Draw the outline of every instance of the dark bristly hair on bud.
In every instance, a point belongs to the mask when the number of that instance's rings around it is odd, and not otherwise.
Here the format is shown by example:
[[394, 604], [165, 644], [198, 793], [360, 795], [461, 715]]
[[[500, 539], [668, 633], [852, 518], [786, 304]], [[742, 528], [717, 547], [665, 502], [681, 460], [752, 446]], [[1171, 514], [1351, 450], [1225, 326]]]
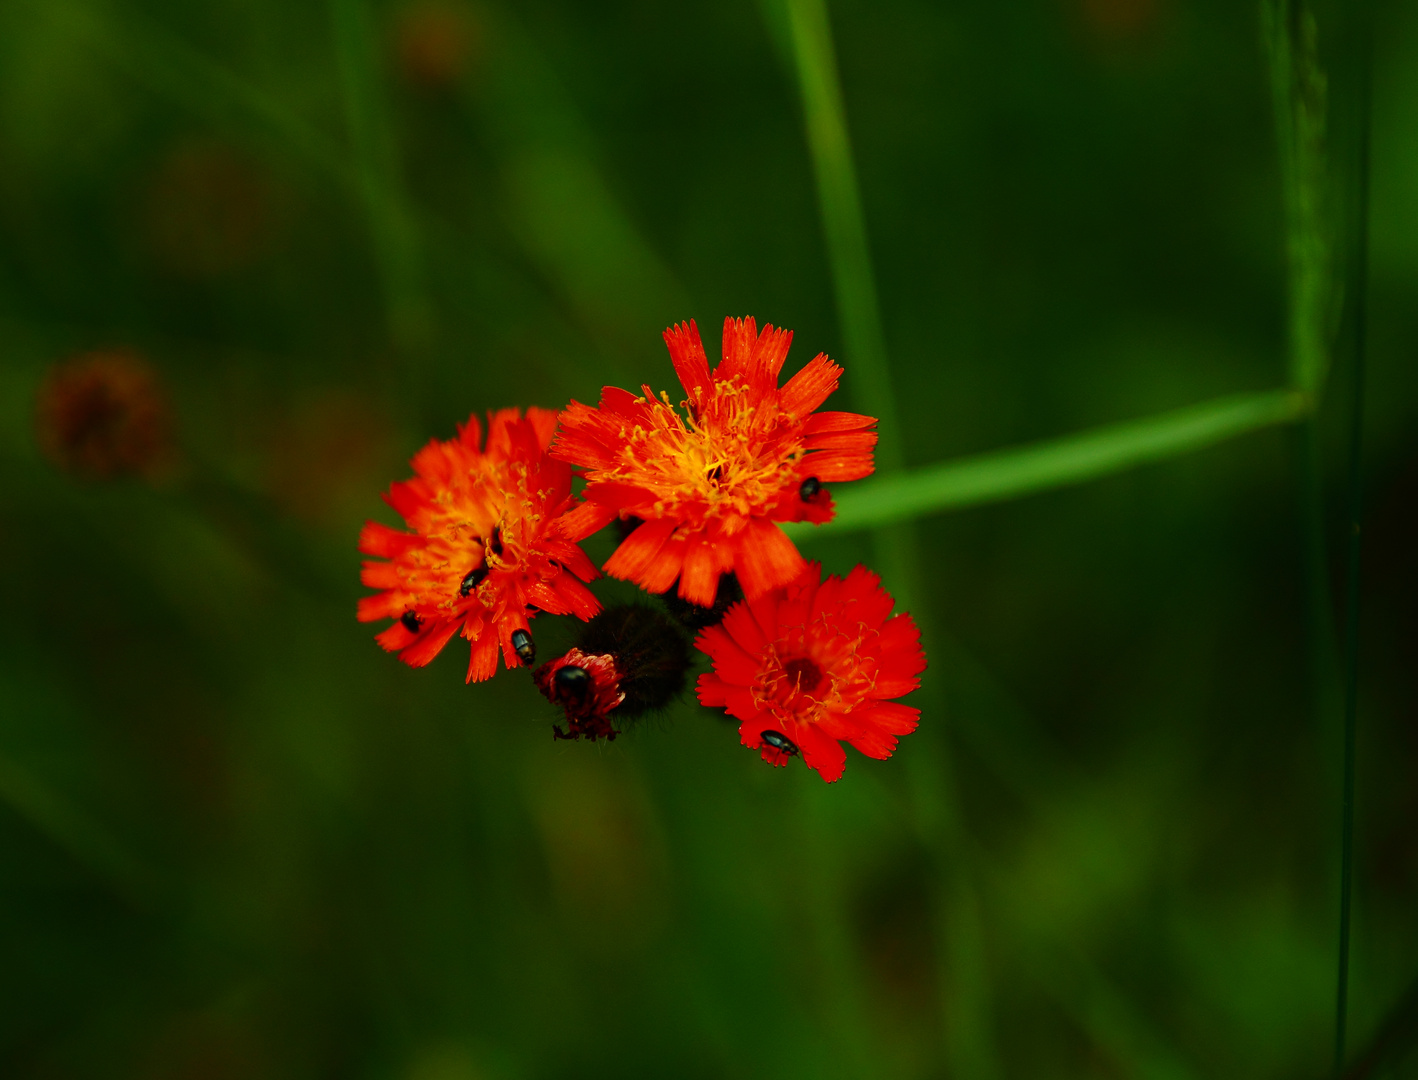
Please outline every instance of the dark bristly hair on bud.
[[745, 597], [734, 572], [727, 572], [720, 577], [713, 606], [707, 607], [694, 604], [681, 598], [674, 587], [662, 595], [662, 600], [670, 615], [689, 632], [695, 633], [709, 626], [718, 625], [731, 605]]
[[630, 722], [647, 713], [664, 708], [683, 691], [691, 661], [690, 645], [679, 628], [665, 614], [651, 607], [637, 604], [609, 607], [584, 626], [578, 645], [562, 656], [539, 667], [532, 678], [548, 700], [564, 709], [568, 727], [553, 726], [555, 739], [614, 739]]

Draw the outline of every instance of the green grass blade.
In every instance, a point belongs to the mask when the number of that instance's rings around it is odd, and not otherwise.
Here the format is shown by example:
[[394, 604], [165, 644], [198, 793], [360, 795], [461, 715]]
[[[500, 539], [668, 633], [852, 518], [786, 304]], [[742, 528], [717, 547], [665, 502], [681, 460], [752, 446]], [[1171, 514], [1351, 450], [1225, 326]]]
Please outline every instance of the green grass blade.
[[1295, 421], [1309, 412], [1309, 397], [1297, 391], [1277, 390], [1232, 396], [1134, 421], [1122, 423], [1032, 445], [996, 451], [866, 481], [836, 493], [838, 509], [834, 522], [816, 529], [802, 525], [790, 527], [795, 538], [804, 538], [824, 532], [869, 528], [912, 519], [939, 511], [994, 502], [1102, 477], [1131, 467], [1182, 455], [1258, 429]]
[[[824, 0], [784, 0], [780, 9], [769, 8], [769, 19], [784, 24], [799, 87], [845, 352], [846, 384], [857, 408], [878, 418], [877, 470], [888, 477], [899, 472], [905, 461], [903, 438], [886, 349], [866, 227], [846, 120], [830, 23]], [[992, 993], [971, 914], [978, 908], [972, 870], [962, 855], [962, 824], [949, 779], [952, 755], [943, 729], [937, 724], [925, 725], [933, 760], [930, 768], [914, 770], [909, 776], [921, 828], [931, 846], [937, 886], [936, 919], [940, 942], [940, 1003], [945, 1024], [945, 1051], [950, 1066], [984, 1080], [1000, 1074], [991, 1031]], [[878, 523], [871, 540], [877, 569], [901, 603], [913, 611], [925, 641], [931, 639], [929, 608], [921, 596], [918, 548], [912, 526], [904, 520]], [[940, 718], [944, 711], [940, 684], [928, 679], [918, 702], [926, 716]]]
[[889, 472], [904, 463], [898, 415], [887, 358], [871, 259], [839, 81], [830, 25], [823, 0], [785, 0], [787, 24], [802, 98], [836, 300], [846, 352], [847, 388], [861, 410], [878, 418], [881, 440], [877, 450], [878, 469]]
[[1340, 295], [1334, 277], [1326, 140], [1327, 78], [1319, 62], [1315, 19], [1303, 0], [1262, 0], [1262, 19], [1271, 72], [1286, 235], [1288, 283], [1289, 382], [1295, 386], [1318, 396], [1330, 366], [1331, 343]]

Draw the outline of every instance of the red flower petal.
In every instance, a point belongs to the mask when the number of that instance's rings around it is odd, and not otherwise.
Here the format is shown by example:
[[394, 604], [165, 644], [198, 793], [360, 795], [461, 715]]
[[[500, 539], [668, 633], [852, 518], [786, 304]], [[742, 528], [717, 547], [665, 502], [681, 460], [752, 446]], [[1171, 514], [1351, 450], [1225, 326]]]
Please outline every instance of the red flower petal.
[[[844, 741], [871, 757], [887, 758], [896, 748], [898, 737], [915, 729], [920, 710], [890, 700], [916, 688], [925, 663], [918, 632], [908, 614], [890, 615], [893, 602], [876, 575], [859, 566], [845, 578], [821, 577], [821, 567], [814, 562], [788, 584], [731, 606], [720, 625], [702, 631], [695, 645], [711, 657], [712, 671], [699, 677], [699, 698], [704, 705], [721, 707], [741, 721], [740, 738], [774, 764], [781, 764], [795, 751], [829, 783], [840, 777], [845, 766]], [[766, 743], [763, 732], [779, 733]]]
[[737, 542], [736, 570], [746, 597], [757, 597], [774, 588], [789, 582], [803, 569], [804, 560], [791, 540], [771, 521], [761, 518], [751, 520]]
[[646, 522], [635, 529], [619, 547], [605, 566], [605, 571], [613, 577], [640, 582], [657, 558], [676, 527], [672, 521], [657, 520]]
[[818, 354], [785, 384], [782, 390], [781, 403], [783, 410], [796, 417], [806, 417], [813, 412], [837, 389], [842, 369], [823, 354]]

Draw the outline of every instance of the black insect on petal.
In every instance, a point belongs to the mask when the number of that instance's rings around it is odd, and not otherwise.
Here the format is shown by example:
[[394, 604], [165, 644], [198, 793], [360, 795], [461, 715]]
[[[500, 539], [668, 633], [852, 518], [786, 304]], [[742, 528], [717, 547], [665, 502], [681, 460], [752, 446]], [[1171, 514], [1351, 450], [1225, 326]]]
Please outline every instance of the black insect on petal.
[[536, 654], [535, 644], [529, 632], [519, 628], [512, 632], [509, 639], [514, 651], [523, 664], [529, 666], [534, 662]]
[[764, 730], [761, 734], [762, 742], [769, 747], [791, 756], [795, 756], [799, 753], [797, 745], [781, 733], [773, 730]]
[[578, 701], [584, 699], [591, 685], [591, 677], [585, 668], [569, 664], [557, 670], [553, 678], [556, 688], [562, 695], [570, 697]]
[[408, 610], [401, 615], [400, 621], [407, 630], [411, 633], [417, 634], [421, 628], [422, 620], [414, 611]]
[[485, 563], [470, 571], [463, 579], [459, 591], [460, 597], [466, 597], [474, 591], [488, 575], [489, 569]]
[[800, 486], [799, 491], [800, 498], [804, 501], [811, 501], [817, 497], [823, 489], [821, 482], [816, 476], [809, 476], [803, 480]]

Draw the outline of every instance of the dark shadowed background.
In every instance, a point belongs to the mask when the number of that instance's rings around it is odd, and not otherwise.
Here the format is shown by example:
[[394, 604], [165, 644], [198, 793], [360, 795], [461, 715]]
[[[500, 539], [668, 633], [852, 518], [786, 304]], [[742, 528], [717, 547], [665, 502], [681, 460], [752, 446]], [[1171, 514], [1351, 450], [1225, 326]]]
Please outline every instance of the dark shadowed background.
[[[357, 621], [357, 531], [418, 446], [486, 408], [595, 399], [603, 383], [672, 387], [661, 329], [694, 316], [715, 356], [722, 317], [749, 314], [796, 331], [790, 370], [824, 350], [847, 368], [835, 407], [853, 407], [853, 365], [837, 318], [796, 81], [775, 4], [436, 0], [3, 0], [0, 4], [0, 910], [0, 1076], [18, 1078], [526, 1080], [586, 1077], [1320, 1077], [1329, 1066], [1337, 939], [1340, 721], [1329, 647], [1309, 655], [1299, 432], [1282, 426], [1086, 485], [921, 520], [921, 615], [930, 662], [921, 728], [885, 763], [852, 754], [842, 782], [765, 766], [725, 720], [686, 702], [608, 746], [552, 742], [552, 711], [521, 672], [465, 687], [463, 643], [421, 671], [386, 656]], [[831, 0], [832, 18], [908, 463], [915, 466], [1274, 385], [1285, 380], [1285, 246], [1271, 97], [1256, 5], [1225, 0]], [[1372, 248], [1352, 1042], [1362, 1048], [1418, 973], [1418, 8], [1380, 4], [1374, 70]], [[56, 433], [54, 365], [96, 353], [146, 411], [133, 460], [93, 462]], [[1326, 487], [1324, 613], [1339, 611], [1349, 358], [1341, 346], [1318, 425]], [[1345, 21], [1320, 7], [1331, 67], [1336, 175], [1355, 141]], [[838, 534], [804, 546], [838, 574], [873, 555], [865, 534]], [[1418, 1076], [1418, 1056], [1397, 1052], [1383, 1076]], [[545, 649], [569, 633], [540, 619]]]

